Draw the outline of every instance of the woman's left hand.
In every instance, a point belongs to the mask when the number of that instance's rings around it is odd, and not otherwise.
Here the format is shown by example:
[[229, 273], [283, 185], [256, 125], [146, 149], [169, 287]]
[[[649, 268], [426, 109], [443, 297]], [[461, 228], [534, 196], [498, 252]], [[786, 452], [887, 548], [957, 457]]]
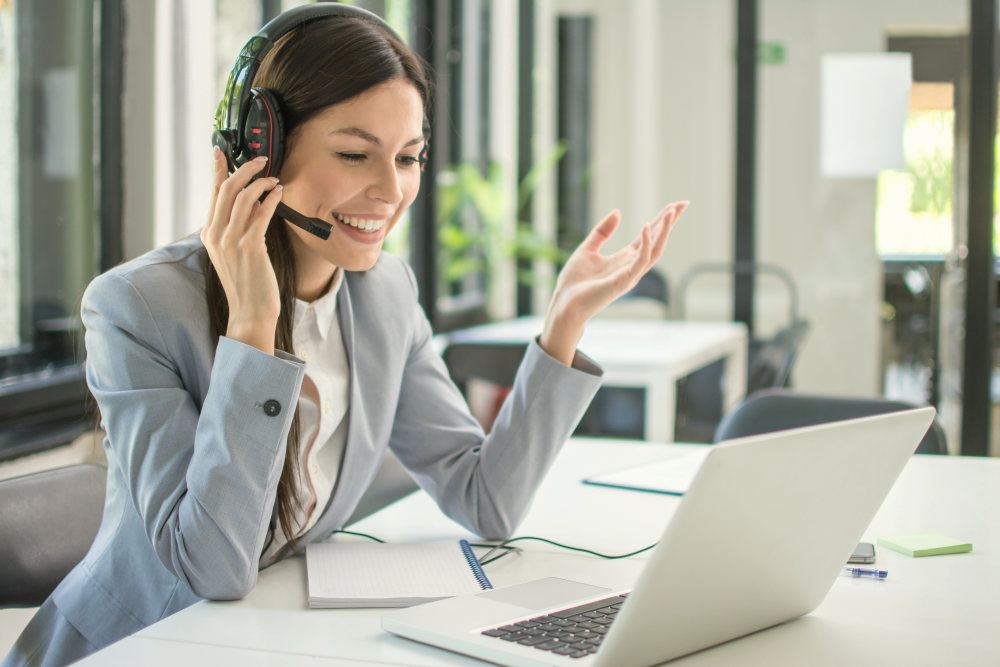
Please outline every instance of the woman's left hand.
[[620, 212], [614, 210], [600, 222], [573, 253], [559, 274], [539, 344], [549, 355], [565, 364], [570, 365], [586, 322], [613, 301], [633, 288], [639, 280], [661, 257], [670, 232], [676, 221], [687, 207], [688, 201], [670, 203], [662, 209], [653, 220], [644, 225], [639, 235], [629, 245], [615, 253], [607, 256], [601, 254], [600, 249], [610, 239], [620, 222]]

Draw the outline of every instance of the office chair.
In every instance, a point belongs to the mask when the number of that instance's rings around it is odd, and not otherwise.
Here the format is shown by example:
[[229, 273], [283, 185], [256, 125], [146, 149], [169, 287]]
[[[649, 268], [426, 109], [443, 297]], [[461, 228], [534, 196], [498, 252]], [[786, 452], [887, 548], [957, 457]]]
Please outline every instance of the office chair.
[[103, 512], [107, 472], [105, 467], [92, 464], [76, 464], [25, 475], [0, 481], [0, 603], [0, 607], [30, 607], [40, 605], [69, 571], [83, 558], [97, 533]]
[[621, 296], [605, 308], [597, 317], [603, 318], [624, 318], [667, 319], [671, 315], [668, 280], [665, 275], [654, 268], [646, 272], [632, 289]]
[[[786, 390], [774, 390], [761, 392], [747, 398], [725, 415], [717, 429], [714, 438], [715, 442], [751, 435], [909, 409], [917, 406], [906, 402], [877, 397], [864, 398], [798, 393]], [[946, 435], [936, 418], [915, 453], [947, 455]]]
[[392, 452], [387, 451], [373, 480], [360, 499], [353, 513], [345, 523], [347, 527], [419, 489], [418, 486]]
[[452, 380], [464, 392], [470, 379], [481, 379], [503, 387], [512, 386], [518, 368], [528, 347], [523, 343], [496, 343], [450, 342], [442, 354]]
[[[487, 432], [491, 429], [494, 420], [503, 401], [513, 384], [514, 378], [527, 349], [527, 343], [491, 343], [459, 342], [448, 343], [442, 355], [451, 377], [469, 403], [473, 413]], [[488, 384], [478, 386], [476, 391], [472, 392], [478, 400], [472, 400], [470, 382], [475, 380], [482, 381]]]
[[[683, 442], [712, 442], [716, 430], [722, 417], [722, 382], [725, 362], [716, 361], [680, 380], [677, 387], [677, 425], [675, 429], [675, 440]], [[748, 345], [746, 395], [751, 396], [761, 391], [790, 387], [792, 369], [810, 328], [807, 321], [800, 319], [781, 329], [769, 338], [751, 340]]]

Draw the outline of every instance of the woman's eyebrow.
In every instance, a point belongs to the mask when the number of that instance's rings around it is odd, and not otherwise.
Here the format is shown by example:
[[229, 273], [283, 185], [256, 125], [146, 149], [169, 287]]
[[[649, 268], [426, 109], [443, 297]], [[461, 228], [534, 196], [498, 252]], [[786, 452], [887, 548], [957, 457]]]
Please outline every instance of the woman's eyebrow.
[[[381, 139], [367, 131], [356, 127], [347, 127], [331, 131], [329, 135], [340, 134], [345, 134], [358, 137], [378, 146], [382, 145]], [[404, 146], [405, 147], [422, 144], [424, 141], [424, 136], [418, 136], [408, 141]]]

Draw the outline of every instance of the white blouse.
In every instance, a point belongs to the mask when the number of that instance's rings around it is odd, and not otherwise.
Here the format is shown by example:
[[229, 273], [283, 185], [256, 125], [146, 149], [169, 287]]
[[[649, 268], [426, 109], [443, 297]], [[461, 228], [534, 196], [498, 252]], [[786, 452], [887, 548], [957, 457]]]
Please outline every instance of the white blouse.
[[[300, 441], [298, 457], [299, 475], [299, 509], [295, 517], [297, 528], [296, 535], [302, 535], [314, 525], [327, 505], [336, 483], [346, 442], [350, 391], [349, 370], [338, 316], [337, 297], [343, 281], [343, 271], [338, 269], [328, 292], [311, 304], [297, 299], [293, 319], [293, 337], [294, 353], [305, 362], [305, 373], [298, 403], [300, 430]], [[287, 542], [280, 525], [276, 525], [272, 541], [261, 560], [269, 564]]]

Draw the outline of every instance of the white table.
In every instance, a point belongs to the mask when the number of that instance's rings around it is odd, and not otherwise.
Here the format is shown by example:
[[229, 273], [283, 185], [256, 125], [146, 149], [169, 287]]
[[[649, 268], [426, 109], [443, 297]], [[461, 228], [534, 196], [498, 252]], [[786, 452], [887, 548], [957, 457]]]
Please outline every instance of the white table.
[[[665, 442], [673, 440], [676, 411], [676, 382], [703, 366], [721, 359], [725, 360], [722, 398], [724, 411], [733, 406], [745, 395], [748, 337], [745, 324], [733, 322], [698, 322], [638, 319], [598, 318], [588, 323], [578, 348], [605, 369], [603, 385], [607, 386], [644, 388], [646, 393], [645, 437], [650, 440]], [[526, 343], [542, 332], [543, 318], [530, 316], [459, 330], [442, 337], [442, 342]]]
[[[809, 665], [1000, 665], [1000, 459], [916, 456], [909, 463], [864, 536], [873, 543], [878, 535], [932, 528], [974, 544], [972, 553], [914, 559], [880, 548], [877, 566], [891, 573], [886, 581], [840, 577], [821, 606], [805, 617], [678, 660], [672, 664], [687, 666], [728, 665], [771, 667]], [[213, 666], [222, 664], [299, 666], [359, 664], [470, 665], [483, 663], [389, 635], [380, 630], [380, 610], [314, 610], [307, 608], [304, 561], [296, 557], [263, 571], [255, 590], [241, 602], [201, 602], [89, 657], [83, 665]], [[565, 446], [518, 535], [537, 535], [610, 553], [627, 552], [654, 542], [680, 501], [677, 497], [581, 485], [581, 477], [679, 454], [691, 446], [576, 439]], [[494, 585], [501, 586], [555, 574], [577, 578], [595, 575], [632, 581], [645, 561], [641, 555], [622, 561], [605, 561], [526, 541], [522, 555], [507, 557], [485, 567]], [[395, 541], [441, 539], [467, 536], [464, 531], [441, 515], [424, 494], [413, 495], [359, 523], [356, 528]], [[584, 503], [590, 511], [567, 517], [564, 509], [569, 502]], [[775, 555], [775, 568], [782, 565], [780, 554]]]

